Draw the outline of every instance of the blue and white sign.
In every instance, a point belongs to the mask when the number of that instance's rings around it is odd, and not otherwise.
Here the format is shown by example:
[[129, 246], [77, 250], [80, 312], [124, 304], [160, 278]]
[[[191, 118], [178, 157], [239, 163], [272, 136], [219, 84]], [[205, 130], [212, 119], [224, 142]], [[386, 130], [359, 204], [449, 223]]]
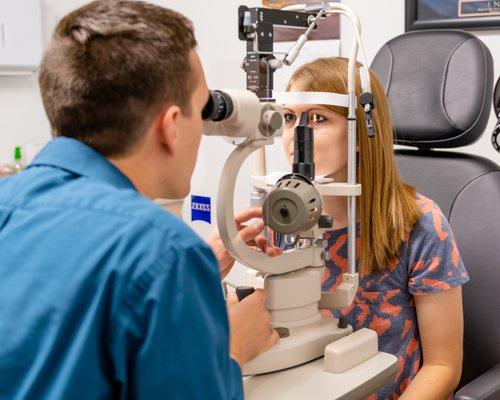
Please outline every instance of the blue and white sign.
[[191, 198], [191, 221], [203, 221], [211, 224], [211, 197], [197, 196], [192, 195]]

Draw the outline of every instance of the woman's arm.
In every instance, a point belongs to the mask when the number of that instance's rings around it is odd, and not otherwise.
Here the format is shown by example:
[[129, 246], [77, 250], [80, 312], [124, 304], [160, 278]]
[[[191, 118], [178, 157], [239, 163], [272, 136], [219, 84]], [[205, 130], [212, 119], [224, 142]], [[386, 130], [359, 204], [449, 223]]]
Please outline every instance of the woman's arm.
[[402, 400], [441, 400], [449, 398], [460, 381], [463, 355], [463, 318], [461, 285], [457, 287], [432, 295], [414, 296], [417, 313], [417, 317], [423, 353], [423, 366], [401, 397]]

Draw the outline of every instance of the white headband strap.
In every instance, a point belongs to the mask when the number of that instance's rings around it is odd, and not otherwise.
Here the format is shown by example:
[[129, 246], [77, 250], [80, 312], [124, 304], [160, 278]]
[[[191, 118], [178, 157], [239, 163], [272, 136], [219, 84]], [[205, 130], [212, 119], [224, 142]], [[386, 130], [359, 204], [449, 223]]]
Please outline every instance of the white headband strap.
[[347, 108], [349, 104], [348, 96], [342, 94], [326, 92], [279, 92], [273, 91], [273, 97], [278, 104], [312, 104], [327, 105], [345, 107]]

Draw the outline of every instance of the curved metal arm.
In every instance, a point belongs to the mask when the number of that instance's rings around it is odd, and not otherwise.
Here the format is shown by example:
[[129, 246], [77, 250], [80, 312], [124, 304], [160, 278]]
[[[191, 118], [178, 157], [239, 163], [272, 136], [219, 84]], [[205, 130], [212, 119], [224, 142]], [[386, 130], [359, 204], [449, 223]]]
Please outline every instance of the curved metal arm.
[[220, 236], [228, 253], [234, 258], [246, 266], [267, 274], [282, 274], [310, 266], [321, 267], [325, 264], [322, 258], [323, 249], [319, 246], [311, 246], [303, 249], [286, 251], [281, 255], [276, 257], [270, 257], [265, 253], [255, 249], [243, 242], [239, 236], [234, 214], [234, 193], [237, 176], [244, 161], [256, 150], [268, 144], [273, 144], [273, 139], [250, 141], [237, 147], [230, 155], [223, 168], [219, 185], [217, 207], [217, 220]]
[[[328, 9], [324, 10], [327, 15], [337, 14], [346, 16], [354, 26], [355, 38], [349, 59], [349, 69], [348, 92], [355, 93], [355, 82], [356, 62], [358, 51], [360, 52], [364, 68], [367, 68], [368, 64], [366, 55], [361, 38], [361, 24], [357, 16], [350, 7], [347, 6], [340, 3], [328, 2]], [[306, 4], [299, 4], [286, 7], [282, 10], [297, 11], [314, 11]], [[363, 87], [363, 91], [367, 91], [371, 92], [370, 74], [366, 71], [362, 80], [362, 82], [366, 81], [366, 87]]]

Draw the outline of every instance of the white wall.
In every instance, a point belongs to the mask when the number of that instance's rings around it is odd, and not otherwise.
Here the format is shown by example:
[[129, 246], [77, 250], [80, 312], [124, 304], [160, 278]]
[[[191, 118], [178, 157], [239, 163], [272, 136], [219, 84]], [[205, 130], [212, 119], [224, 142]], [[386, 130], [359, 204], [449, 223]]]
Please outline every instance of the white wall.
[[[38, 88], [37, 75], [28, 76], [10, 77], [0, 76], [0, 163], [12, 160], [14, 146], [23, 145], [28, 142], [47, 142], [50, 138], [50, 128], [44, 112]], [[58, 19], [74, 8], [85, 3], [81, 0], [41, 0], [42, 6], [43, 32], [42, 32], [44, 43], [46, 43]], [[5, 1], [15, 1], [13, 0], [1, 0]]]
[[[239, 4], [258, 5], [260, 0], [239, 1], [235, 0], [157, 0], [156, 3], [173, 8], [185, 14], [195, 22], [200, 54], [205, 65], [210, 87], [236, 87], [244, 85], [244, 77], [238, 66], [244, 53], [244, 44], [236, 39], [236, 11]], [[44, 114], [37, 85], [37, 75], [29, 77], [0, 77], [0, 163], [11, 160], [13, 147], [28, 142], [46, 141], [50, 138], [49, 127]], [[404, 0], [342, 0], [354, 9], [362, 21], [364, 32], [363, 36], [368, 56], [371, 60], [383, 43], [395, 36], [404, 32]], [[71, 10], [87, 2], [86, 0], [42, 0], [44, 39], [46, 43], [57, 20]], [[500, 155], [494, 151], [490, 143], [489, 131], [493, 128], [495, 119], [492, 113], [488, 131], [478, 143], [464, 150], [479, 154], [500, 162]], [[500, 76], [500, 31], [482, 32], [475, 32], [489, 46], [496, 61], [495, 77]], [[343, 23], [342, 32], [342, 40], [343, 52], [347, 51], [352, 37], [352, 31]]]

